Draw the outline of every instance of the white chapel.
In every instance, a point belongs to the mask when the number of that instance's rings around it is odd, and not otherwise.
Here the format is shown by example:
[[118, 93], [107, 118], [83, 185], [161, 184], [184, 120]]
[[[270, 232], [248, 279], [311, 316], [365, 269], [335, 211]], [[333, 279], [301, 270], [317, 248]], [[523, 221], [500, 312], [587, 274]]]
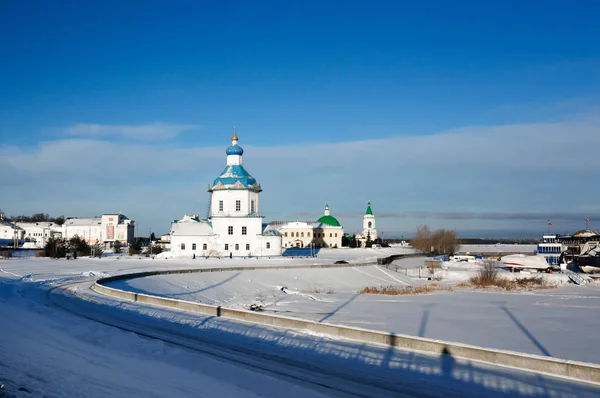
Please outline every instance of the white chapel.
[[367, 202], [367, 208], [363, 217], [363, 228], [362, 233], [356, 235], [356, 238], [361, 242], [361, 246], [364, 247], [366, 246], [366, 242], [370, 239], [372, 241], [378, 239], [378, 235], [375, 221], [375, 217], [371, 208], [371, 202]]
[[234, 128], [231, 145], [226, 150], [227, 164], [224, 170], [209, 186], [210, 199], [208, 219], [201, 219], [196, 215], [186, 215], [182, 219], [173, 221], [171, 228], [171, 253], [176, 256], [249, 257], [279, 256], [282, 252], [282, 236], [277, 230], [263, 223], [263, 218], [260, 214], [259, 194], [262, 190], [260, 184], [246, 170], [242, 164], [243, 149], [238, 144], [238, 137]]

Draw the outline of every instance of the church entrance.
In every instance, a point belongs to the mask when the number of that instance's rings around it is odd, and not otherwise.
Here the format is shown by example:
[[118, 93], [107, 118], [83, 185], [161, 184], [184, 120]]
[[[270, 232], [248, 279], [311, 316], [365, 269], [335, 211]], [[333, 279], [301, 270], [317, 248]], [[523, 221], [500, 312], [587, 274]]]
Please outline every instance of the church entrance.
[[302, 241], [300, 240], [296, 240], [295, 243], [295, 247], [299, 248], [303, 248], [304, 246]]

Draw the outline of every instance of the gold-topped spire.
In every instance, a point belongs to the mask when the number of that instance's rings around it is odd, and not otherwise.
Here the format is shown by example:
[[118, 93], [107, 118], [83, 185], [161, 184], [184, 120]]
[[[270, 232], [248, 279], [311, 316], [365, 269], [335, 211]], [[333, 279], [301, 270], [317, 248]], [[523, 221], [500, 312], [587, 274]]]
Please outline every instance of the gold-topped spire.
[[236, 126], [235, 121], [233, 126], [234, 130], [232, 138], [232, 141], [238, 141], [238, 137], [236, 131]]

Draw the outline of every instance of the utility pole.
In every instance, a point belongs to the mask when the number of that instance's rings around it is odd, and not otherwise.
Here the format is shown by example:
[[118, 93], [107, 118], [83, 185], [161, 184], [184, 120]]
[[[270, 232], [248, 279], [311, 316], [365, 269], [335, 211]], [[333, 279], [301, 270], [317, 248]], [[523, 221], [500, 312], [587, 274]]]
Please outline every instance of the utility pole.
[[149, 242], [150, 258], [152, 255], [152, 242], [151, 237], [152, 233], [151, 232], [151, 228], [149, 228]]

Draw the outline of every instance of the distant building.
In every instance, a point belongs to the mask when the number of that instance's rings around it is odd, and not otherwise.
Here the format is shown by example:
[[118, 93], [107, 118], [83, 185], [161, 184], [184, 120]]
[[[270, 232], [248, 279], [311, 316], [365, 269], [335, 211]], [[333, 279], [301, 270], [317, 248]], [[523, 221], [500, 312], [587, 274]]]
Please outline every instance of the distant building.
[[62, 237], [62, 226], [52, 222], [17, 222], [16, 225], [23, 230], [23, 239], [27, 242], [32, 242], [37, 247], [44, 247], [48, 240]]
[[100, 217], [89, 217], [81, 218], [77, 217], [67, 218], [62, 227], [62, 235], [65, 239], [69, 239], [75, 236], [79, 236], [89, 244], [102, 243], [108, 248], [112, 248], [117, 241], [122, 244], [131, 244], [134, 240], [134, 221], [121, 214], [112, 213], [114, 214], [105, 214]]
[[201, 219], [196, 215], [186, 215], [182, 219], [173, 221], [171, 227], [171, 252], [178, 256], [195, 256], [254, 257], [281, 255], [281, 234], [263, 222], [263, 217], [259, 211], [259, 193], [263, 191], [260, 185], [246, 170], [242, 165], [243, 149], [238, 144], [238, 136], [234, 129], [231, 146], [226, 149], [227, 165], [223, 171], [208, 188], [210, 195], [208, 219]]
[[316, 221], [302, 221], [280, 222], [275, 222], [270, 224], [282, 235], [282, 247], [284, 248], [325, 247], [336, 248], [342, 246], [342, 238], [344, 234], [343, 228], [335, 217], [330, 214], [330, 208], [326, 204], [324, 215]]
[[20, 228], [13, 223], [0, 218], [0, 245], [10, 245], [14, 244], [15, 240], [22, 240], [25, 232], [22, 228]]
[[377, 233], [375, 217], [371, 208], [371, 203], [367, 201], [367, 208], [364, 216], [363, 217], [363, 229], [361, 233], [356, 235], [356, 239], [361, 243], [361, 247], [365, 247], [368, 239], [374, 241], [379, 238]]
[[165, 250], [167, 251], [170, 250], [171, 246], [171, 235], [169, 234], [164, 234], [160, 236], [160, 240], [157, 242], [155, 242]]

